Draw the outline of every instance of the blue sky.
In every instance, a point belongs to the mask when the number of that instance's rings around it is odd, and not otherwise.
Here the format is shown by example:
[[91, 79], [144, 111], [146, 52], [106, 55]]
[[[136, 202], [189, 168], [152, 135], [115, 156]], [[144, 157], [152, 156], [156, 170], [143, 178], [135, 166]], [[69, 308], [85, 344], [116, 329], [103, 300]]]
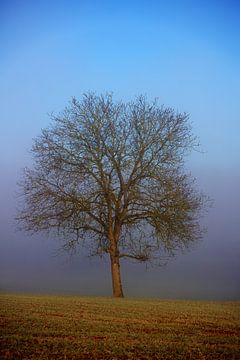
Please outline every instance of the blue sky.
[[[239, 298], [240, 292], [238, 281], [240, 246], [239, 214], [240, 210], [240, 143], [239, 139], [240, 123], [239, 101], [240, 97], [240, 4], [236, 1], [39, 1], [1, 1], [0, 8], [0, 134], [1, 192], [0, 219], [0, 283], [5, 291], [68, 291], [93, 294], [108, 294], [110, 288], [108, 282], [108, 263], [84, 260], [81, 256], [70, 261], [66, 258], [52, 258], [52, 254], [59, 244], [43, 235], [31, 238], [24, 234], [15, 232], [13, 220], [16, 206], [15, 191], [21, 168], [32, 163], [28, 152], [34, 137], [50, 123], [48, 113], [62, 111], [72, 96], [79, 97], [88, 90], [100, 93], [112, 90], [116, 99], [130, 100], [141, 93], [146, 94], [149, 99], [158, 98], [160, 103], [189, 113], [195, 134], [200, 138], [202, 153], [195, 153], [189, 158], [188, 167], [198, 179], [199, 187], [214, 199], [214, 205], [204, 220], [209, 229], [208, 233], [191, 253], [179, 256], [165, 268], [145, 270], [142, 266], [123, 264], [125, 287], [131, 296], [142, 296], [147, 292], [149, 296], [207, 298]], [[144, 281], [136, 286], [140, 278]]]

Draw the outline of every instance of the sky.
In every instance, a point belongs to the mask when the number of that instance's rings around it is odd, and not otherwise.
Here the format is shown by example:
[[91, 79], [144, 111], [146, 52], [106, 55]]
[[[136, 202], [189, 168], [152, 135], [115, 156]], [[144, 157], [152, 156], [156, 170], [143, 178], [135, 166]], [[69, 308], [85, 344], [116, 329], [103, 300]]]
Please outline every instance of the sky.
[[61, 112], [73, 96], [80, 99], [83, 93], [93, 91], [99, 94], [113, 91], [114, 99], [128, 101], [143, 93], [151, 100], [158, 97], [160, 104], [172, 107], [177, 111], [189, 113], [194, 133], [201, 140], [200, 152], [195, 152], [188, 158], [187, 166], [197, 180], [198, 188], [213, 199], [213, 205], [202, 221], [209, 230], [192, 250], [184, 254], [179, 254], [164, 267], [150, 267], [126, 262], [122, 262], [122, 277], [125, 294], [132, 297], [152, 297], [181, 299], [240, 300], [240, 139], [240, 112], [239, 108], [240, 90], [240, 2], [231, 0], [185, 1], [146, 1], [142, 0], [122, 1], [87, 0], [73, 1], [27, 1], [1, 0], [0, 5], [0, 217], [0, 290], [6, 292], [54, 293], [109, 296], [111, 292], [110, 266], [108, 260], [90, 259], [80, 253], [73, 257], [58, 253], [59, 244], [57, 240], [42, 234], [32, 236], [16, 231], [14, 220], [17, 204], [17, 182], [24, 167], [33, 164], [29, 151], [33, 140], [50, 122], [49, 114]]

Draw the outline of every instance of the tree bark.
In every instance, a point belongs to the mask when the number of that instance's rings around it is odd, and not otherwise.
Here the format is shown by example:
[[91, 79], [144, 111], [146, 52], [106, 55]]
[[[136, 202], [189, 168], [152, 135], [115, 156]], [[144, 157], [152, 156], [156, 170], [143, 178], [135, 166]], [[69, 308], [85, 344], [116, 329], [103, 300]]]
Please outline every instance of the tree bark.
[[120, 265], [119, 256], [116, 251], [115, 254], [110, 254], [111, 262], [112, 283], [113, 295], [113, 296], [118, 298], [122, 298], [124, 297], [122, 287], [121, 280]]

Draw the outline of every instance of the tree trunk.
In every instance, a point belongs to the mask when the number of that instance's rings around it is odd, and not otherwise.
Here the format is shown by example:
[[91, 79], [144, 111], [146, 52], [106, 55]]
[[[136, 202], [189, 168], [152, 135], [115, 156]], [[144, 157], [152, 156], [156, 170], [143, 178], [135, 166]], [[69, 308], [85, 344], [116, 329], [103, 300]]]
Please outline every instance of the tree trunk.
[[124, 297], [122, 287], [121, 281], [120, 266], [119, 255], [115, 253], [110, 255], [111, 260], [111, 264], [112, 282], [113, 296], [119, 298], [120, 298]]

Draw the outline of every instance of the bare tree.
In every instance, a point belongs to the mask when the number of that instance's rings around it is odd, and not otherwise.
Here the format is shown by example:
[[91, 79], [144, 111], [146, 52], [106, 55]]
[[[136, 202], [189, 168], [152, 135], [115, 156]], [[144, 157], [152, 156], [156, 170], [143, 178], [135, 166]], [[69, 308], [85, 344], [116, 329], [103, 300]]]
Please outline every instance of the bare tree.
[[19, 211], [17, 218], [24, 229], [31, 232], [48, 231], [56, 231], [59, 236], [64, 239], [64, 248], [71, 250], [84, 240], [89, 242], [91, 253], [97, 255], [110, 254], [113, 292], [114, 297], [123, 297], [120, 270], [120, 258], [128, 258], [143, 262], [150, 261], [163, 255], [174, 255], [178, 249], [184, 249], [201, 236], [202, 231], [199, 225], [199, 216], [204, 203], [204, 197], [195, 190], [194, 182], [189, 174], [184, 171], [184, 157], [197, 144], [192, 134], [187, 114], [180, 114], [169, 108], [159, 107], [157, 101], [150, 103], [142, 96], [130, 103], [114, 102], [111, 95], [97, 96], [91, 93], [83, 96], [80, 102], [75, 99], [59, 116], [52, 116], [52, 124], [35, 139], [32, 149], [34, 160], [34, 169], [25, 169], [20, 186], [24, 201]]

